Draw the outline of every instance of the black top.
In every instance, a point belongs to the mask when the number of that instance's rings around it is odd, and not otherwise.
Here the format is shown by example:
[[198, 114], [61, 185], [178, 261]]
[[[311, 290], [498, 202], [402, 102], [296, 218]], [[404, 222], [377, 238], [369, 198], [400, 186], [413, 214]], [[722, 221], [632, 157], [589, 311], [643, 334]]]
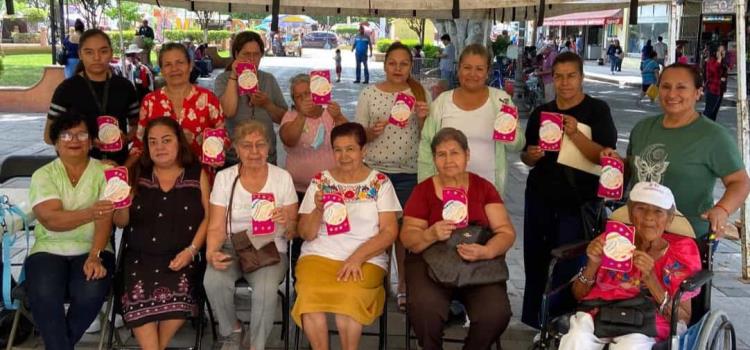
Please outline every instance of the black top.
[[149, 26], [141, 26], [137, 32], [136, 34], [147, 38], [154, 39], [154, 33], [153, 29]]
[[[527, 194], [538, 196], [550, 205], [558, 207], [574, 207], [573, 204], [596, 198], [598, 183], [598, 177], [557, 163], [558, 152], [546, 152], [530, 172], [527, 182]], [[579, 123], [584, 123], [592, 128], [592, 140], [603, 147], [615, 148], [617, 141], [617, 132], [608, 105], [603, 101], [586, 95], [581, 103], [567, 110], [558, 109], [555, 100], [536, 108], [530, 115], [525, 134], [527, 143], [524, 149], [530, 145], [538, 145], [539, 139], [540, 115], [542, 111], [560, 113], [575, 117]], [[578, 194], [577, 196], [566, 176], [564, 169], [570, 169], [573, 173]]]
[[[99, 82], [91, 81], [91, 86], [95, 94], [90, 90], [85, 78], [80, 75], [76, 75], [63, 81], [56, 89], [53, 95], [48, 114], [48, 119], [53, 120], [70, 111], [74, 111], [85, 115], [94, 126], [96, 126], [96, 118], [102, 115], [109, 115], [117, 118], [121, 130], [127, 134], [128, 120], [137, 120], [139, 116], [140, 101], [138, 100], [134, 86], [125, 78], [115, 75], [111, 76], [109, 84], [109, 91], [104, 111], [99, 111], [99, 105], [103, 105], [104, 99], [106, 82]], [[97, 159], [110, 159], [122, 165], [128, 156], [127, 144], [120, 152], [99, 152], [98, 148], [92, 148], [90, 155]], [[96, 137], [96, 133], [91, 137]]]

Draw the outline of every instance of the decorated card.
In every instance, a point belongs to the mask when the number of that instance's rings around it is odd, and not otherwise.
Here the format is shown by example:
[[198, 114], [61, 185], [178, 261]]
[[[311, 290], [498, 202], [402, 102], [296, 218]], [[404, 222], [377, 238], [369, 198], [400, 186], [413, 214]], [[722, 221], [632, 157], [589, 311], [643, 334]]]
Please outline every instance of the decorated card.
[[635, 250], [634, 239], [634, 228], [617, 221], [610, 220], [606, 222], [605, 231], [605, 238], [601, 266], [606, 269], [623, 272], [630, 272], [633, 266], [632, 258]]
[[327, 105], [331, 101], [332, 89], [332, 85], [330, 81], [330, 70], [316, 70], [310, 72], [310, 88], [311, 90], [313, 103], [317, 105]]
[[443, 198], [443, 203], [442, 218], [455, 224], [457, 228], [462, 228], [468, 226], [468, 201], [466, 191], [460, 188], [445, 187], [442, 192]]
[[539, 134], [539, 147], [544, 151], [559, 151], [561, 147], [563, 132], [563, 117], [561, 114], [548, 112], [541, 112]]
[[275, 201], [273, 193], [253, 193], [252, 196], [251, 210], [252, 226], [252, 235], [264, 235], [272, 233], [275, 231], [275, 224], [272, 219], [275, 208]]
[[409, 118], [411, 114], [416, 101], [415, 97], [410, 95], [399, 92], [396, 96], [395, 102], [391, 109], [391, 113], [388, 122], [401, 128], [405, 128], [409, 122]]
[[98, 138], [101, 143], [99, 149], [103, 152], [116, 152], [121, 150], [123, 146], [122, 134], [117, 118], [105, 115], [97, 117], [98, 133]]
[[325, 193], [322, 199], [324, 209], [323, 216], [324, 222], [325, 222], [328, 235], [334, 235], [346, 233], [350, 231], [350, 227], [347, 210], [343, 197], [338, 193]]
[[252, 94], [258, 91], [258, 83], [257, 68], [254, 64], [250, 63], [238, 63], [236, 69], [237, 79], [239, 90], [239, 95], [247, 95]]
[[121, 209], [131, 206], [132, 200], [130, 197], [131, 187], [128, 183], [128, 171], [126, 167], [121, 166], [108, 169], [104, 171], [106, 181], [106, 185], [102, 197], [103, 200], [108, 200], [114, 203], [114, 209]]
[[203, 133], [203, 138], [201, 159], [201, 163], [212, 166], [219, 166], [223, 165], [226, 159], [224, 147], [224, 141], [227, 137], [226, 130], [222, 128], [216, 129], [206, 128]]
[[494, 126], [493, 139], [502, 142], [513, 142], [516, 138], [518, 115], [518, 111], [516, 107], [507, 104], [503, 104], [495, 119]]
[[600, 164], [602, 169], [601, 174], [599, 179], [598, 196], [602, 198], [616, 200], [621, 199], [623, 195], [624, 179], [624, 166], [623, 162], [616, 158], [612, 157], [601, 157]]

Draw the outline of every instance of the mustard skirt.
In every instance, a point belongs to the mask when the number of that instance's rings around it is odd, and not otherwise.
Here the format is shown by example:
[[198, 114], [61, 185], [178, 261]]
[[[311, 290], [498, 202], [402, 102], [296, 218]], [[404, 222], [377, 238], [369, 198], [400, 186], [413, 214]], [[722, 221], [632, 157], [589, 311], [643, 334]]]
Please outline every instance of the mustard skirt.
[[371, 324], [380, 316], [383, 311], [385, 300], [385, 290], [383, 286], [386, 271], [376, 265], [369, 263], [363, 263], [362, 270], [364, 279], [360, 281], [339, 282], [335, 279], [339, 270], [345, 262], [312, 255], [301, 257], [296, 266], [296, 278], [295, 289], [297, 293], [297, 298], [292, 311], [292, 316], [297, 325], [302, 326], [301, 315], [308, 313], [325, 313], [342, 314], [350, 317], [359, 323], [365, 325]]

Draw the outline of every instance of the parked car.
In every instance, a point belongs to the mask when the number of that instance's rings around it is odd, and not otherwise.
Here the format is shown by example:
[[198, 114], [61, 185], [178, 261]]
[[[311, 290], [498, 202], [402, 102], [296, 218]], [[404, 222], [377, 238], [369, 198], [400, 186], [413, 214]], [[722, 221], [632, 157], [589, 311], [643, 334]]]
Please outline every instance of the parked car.
[[302, 48], [325, 48], [332, 49], [338, 47], [338, 38], [336, 34], [331, 32], [315, 31], [317, 32], [311, 32], [307, 34], [303, 37], [302, 44]]

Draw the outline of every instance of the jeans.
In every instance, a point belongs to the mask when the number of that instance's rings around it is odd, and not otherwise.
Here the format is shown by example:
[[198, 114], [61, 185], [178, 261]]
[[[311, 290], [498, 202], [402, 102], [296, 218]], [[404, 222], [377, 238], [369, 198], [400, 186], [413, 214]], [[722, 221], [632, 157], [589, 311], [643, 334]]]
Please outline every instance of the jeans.
[[398, 199], [402, 209], [405, 208], [407, 202], [414, 188], [417, 184], [417, 174], [401, 173], [386, 173], [392, 183]]
[[369, 78], [368, 59], [367, 55], [361, 55], [357, 54], [355, 55], [356, 61], [356, 80], [354, 80], [358, 82], [360, 81], [361, 73], [361, 68], [360, 64], [364, 64], [364, 82], [367, 83], [369, 82]]
[[[524, 226], [524, 249], [525, 283], [522, 316], [522, 322], [537, 329], [541, 327], [541, 306], [542, 298], [548, 279], [548, 269], [551, 258], [551, 250], [560, 246], [584, 240], [581, 217], [576, 205], [574, 210], [555, 208], [546, 203], [544, 199], [532, 193], [527, 189], [525, 199]], [[585, 257], [557, 264], [552, 275], [552, 284], [553, 288], [569, 281], [585, 263]], [[569, 288], [550, 299], [550, 318], [573, 311], [577, 303], [571, 293]]]
[[619, 63], [619, 59], [617, 56], [613, 55], [611, 55], [610, 57], [609, 55], [610, 63], [610, 68], [611, 72], [615, 72], [617, 69]]
[[440, 76], [441, 80], [445, 80], [448, 84], [447, 89], [449, 90], [455, 88], [454, 81], [454, 73], [456, 73], [452, 70], [445, 69], [441, 68], [440, 71]]
[[716, 121], [723, 97], [722, 94], [717, 95], [707, 91], [705, 93], [705, 107], [703, 113], [705, 116], [714, 121]]
[[[86, 277], [83, 272], [83, 267], [88, 255], [70, 256], [63, 256], [40, 252], [29, 256], [25, 262], [26, 276], [26, 290], [33, 317], [44, 341], [44, 348], [50, 350], [72, 350], [83, 335], [85, 331], [97, 316], [110, 290], [115, 263], [114, 255], [109, 252], [101, 252], [102, 263], [107, 270], [107, 276], [99, 280], [86, 281]], [[70, 305], [66, 314], [65, 308], [66, 301]]]
[[65, 63], [64, 74], [66, 79], [70, 78], [71, 77], [76, 74], [75, 73], [76, 67], [77, 67], [80, 60], [76, 58], [68, 58], [66, 64]]

